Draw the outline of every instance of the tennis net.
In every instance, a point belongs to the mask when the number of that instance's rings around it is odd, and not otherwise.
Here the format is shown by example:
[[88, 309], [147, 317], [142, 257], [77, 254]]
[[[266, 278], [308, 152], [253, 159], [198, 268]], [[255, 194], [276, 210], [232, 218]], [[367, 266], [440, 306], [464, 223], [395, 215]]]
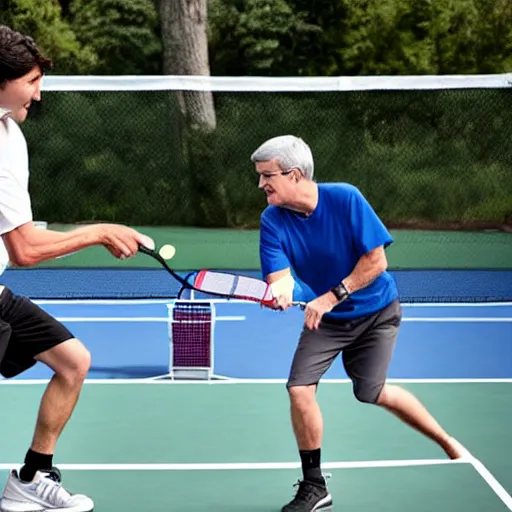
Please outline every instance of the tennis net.
[[[80, 269], [8, 270], [2, 277], [2, 282], [18, 293], [26, 295], [33, 299], [103, 299], [107, 300], [140, 299], [167, 299], [177, 297], [179, 286], [166, 271], [155, 269]], [[396, 280], [402, 302], [414, 303], [449, 302], [512, 302], [512, 270], [403, 270], [391, 271]], [[245, 275], [261, 277], [258, 271], [239, 271]], [[197, 298], [208, 298], [201, 294], [197, 294]]]

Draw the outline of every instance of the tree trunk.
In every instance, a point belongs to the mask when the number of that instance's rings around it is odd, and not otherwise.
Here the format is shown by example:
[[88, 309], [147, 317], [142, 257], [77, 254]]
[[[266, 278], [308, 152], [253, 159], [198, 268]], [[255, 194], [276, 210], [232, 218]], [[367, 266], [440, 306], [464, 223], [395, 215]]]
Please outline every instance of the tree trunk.
[[[208, 51], [207, 24], [207, 0], [159, 0], [159, 6], [162, 30], [163, 48], [163, 73], [169, 75], [210, 75]], [[213, 97], [211, 91], [180, 91], [178, 95], [181, 110], [186, 119], [189, 126], [198, 129], [209, 131], [215, 129], [216, 119]]]

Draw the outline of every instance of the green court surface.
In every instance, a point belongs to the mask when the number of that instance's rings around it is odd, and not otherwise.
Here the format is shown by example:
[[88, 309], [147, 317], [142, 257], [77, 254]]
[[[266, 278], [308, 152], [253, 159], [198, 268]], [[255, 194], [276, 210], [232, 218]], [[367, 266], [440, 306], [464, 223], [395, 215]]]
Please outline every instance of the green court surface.
[[[512, 234], [503, 232], [422, 231], [418, 230], [390, 230], [395, 242], [386, 250], [390, 268], [398, 269], [421, 268], [435, 269], [458, 268], [482, 268], [509, 269], [512, 258]], [[157, 246], [170, 243], [178, 249], [173, 260], [173, 267], [178, 270], [187, 270], [203, 268], [213, 268], [253, 270], [260, 268], [259, 255], [259, 230], [215, 229], [175, 227], [135, 227], [154, 239]], [[141, 254], [124, 261], [115, 260], [103, 247], [89, 247], [66, 257], [42, 263], [37, 266], [62, 268], [69, 267], [114, 267], [118, 268], [141, 267], [159, 267], [157, 263]], [[76, 226], [51, 224], [48, 229], [69, 230]]]
[[[283, 382], [220, 383], [117, 382], [107, 383], [86, 383], [77, 408], [59, 443], [55, 461], [62, 470], [66, 485], [73, 491], [87, 493], [96, 501], [95, 511], [116, 512], [172, 510], [201, 511], [278, 511], [293, 495], [293, 485], [300, 476], [297, 453], [288, 417], [288, 400]], [[437, 511], [494, 512], [512, 510], [512, 464], [509, 445], [512, 415], [511, 382], [429, 383], [401, 383], [418, 396], [442, 424], [470, 450], [475, 458], [455, 463], [449, 461], [438, 447], [381, 409], [356, 402], [347, 383], [326, 382], [321, 384], [318, 395], [325, 422], [323, 450], [324, 471], [332, 474], [329, 484], [334, 501], [333, 510], [407, 512], [412, 511]], [[0, 485], [4, 485], [8, 467], [19, 464], [30, 442], [39, 400], [44, 390], [44, 383], [0, 384], [0, 401], [10, 405], [10, 414], [3, 413]]]

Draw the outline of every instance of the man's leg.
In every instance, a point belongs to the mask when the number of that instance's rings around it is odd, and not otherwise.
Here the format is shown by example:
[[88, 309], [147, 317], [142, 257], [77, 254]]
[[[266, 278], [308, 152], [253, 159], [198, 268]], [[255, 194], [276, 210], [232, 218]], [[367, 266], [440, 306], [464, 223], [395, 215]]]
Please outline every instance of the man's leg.
[[447, 434], [428, 411], [414, 395], [402, 388], [385, 384], [388, 369], [393, 353], [401, 319], [401, 309], [399, 303], [395, 302], [379, 313], [368, 319], [368, 326], [361, 338], [343, 353], [343, 359], [347, 373], [352, 379], [354, 383], [354, 394], [359, 401], [378, 405], [391, 412], [409, 425], [440, 445], [450, 458], [455, 459], [464, 455], [465, 449], [454, 439]]
[[52, 459], [57, 441], [64, 427], [69, 419], [76, 404], [90, 365], [90, 354], [78, 340], [73, 338], [50, 349], [34, 357], [50, 367], [55, 372], [44, 393], [41, 401], [34, 434], [31, 446], [26, 455], [25, 464], [20, 472], [20, 478], [25, 481], [32, 481], [37, 470], [51, 468], [53, 464]]
[[377, 405], [381, 406], [421, 433], [435, 442], [445, 451], [449, 458], [456, 459], [463, 457], [467, 452], [465, 448], [456, 440], [449, 435], [438, 423], [421, 402], [410, 392], [400, 387], [385, 384], [377, 400]]
[[320, 408], [316, 398], [316, 385], [310, 385], [308, 386], [293, 386], [289, 388], [292, 427], [294, 432], [298, 447], [303, 471], [303, 476], [305, 480], [322, 482], [322, 476], [320, 467], [321, 457], [321, 450], [323, 431], [323, 420]]
[[16, 471], [11, 472], [5, 486], [0, 507], [1, 512], [29, 512], [51, 509], [68, 510], [72, 512], [89, 512], [95, 507], [91, 499], [83, 495], [72, 495], [64, 489], [60, 481], [60, 473], [53, 466], [53, 454], [57, 440], [72, 412], [77, 400], [84, 380], [90, 365], [90, 356], [84, 346], [60, 323], [28, 299], [14, 295], [10, 290], [6, 289], [0, 294], [0, 305], [2, 313], [2, 320], [10, 325], [12, 331], [8, 346], [0, 366], [0, 371], [4, 377], [9, 378], [24, 372], [35, 364], [38, 360], [48, 365], [55, 373], [47, 387], [41, 401], [32, 444], [25, 457], [25, 463], [19, 477]]
[[290, 399], [291, 419], [301, 461], [303, 477], [295, 498], [282, 509], [283, 512], [305, 512], [318, 511], [328, 508], [332, 505], [332, 499], [327, 489], [326, 483], [321, 471], [321, 450], [323, 430], [323, 420], [320, 408], [316, 398], [316, 390], [319, 381], [343, 348], [345, 340], [343, 332], [337, 327], [322, 324], [318, 330], [312, 331], [306, 329], [302, 332], [297, 349], [294, 356], [287, 385]]

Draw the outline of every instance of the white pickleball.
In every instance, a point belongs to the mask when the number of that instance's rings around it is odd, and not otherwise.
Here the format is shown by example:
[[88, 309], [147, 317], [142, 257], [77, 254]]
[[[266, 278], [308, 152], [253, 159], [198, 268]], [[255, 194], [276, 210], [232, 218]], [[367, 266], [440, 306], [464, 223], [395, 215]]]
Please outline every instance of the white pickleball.
[[159, 251], [159, 255], [165, 260], [169, 260], [173, 258], [176, 252], [176, 251], [175, 247], [169, 244], [166, 244], [161, 247]]

